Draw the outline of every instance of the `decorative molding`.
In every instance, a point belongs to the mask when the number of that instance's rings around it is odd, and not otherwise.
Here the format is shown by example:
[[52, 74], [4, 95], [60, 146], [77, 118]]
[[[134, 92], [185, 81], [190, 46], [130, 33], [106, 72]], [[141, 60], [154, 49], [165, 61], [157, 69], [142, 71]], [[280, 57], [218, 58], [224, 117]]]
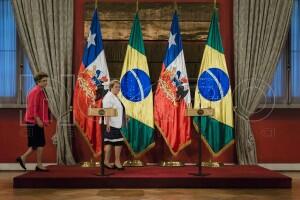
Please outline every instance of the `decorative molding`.
[[[18, 163], [0, 163], [0, 171], [4, 171], [2, 170], [9, 171], [24, 171], [20, 166]], [[35, 170], [36, 164], [37, 163], [26, 163], [26, 166], [27, 170]], [[44, 166], [53, 165], [57, 165], [57, 163], [43, 163]]]
[[266, 168], [270, 170], [277, 171], [300, 171], [300, 163], [259, 163], [258, 165], [262, 167]]
[[10, 109], [11, 108], [22, 109], [26, 108], [26, 105], [24, 104], [0, 104], [0, 108], [9, 108]]

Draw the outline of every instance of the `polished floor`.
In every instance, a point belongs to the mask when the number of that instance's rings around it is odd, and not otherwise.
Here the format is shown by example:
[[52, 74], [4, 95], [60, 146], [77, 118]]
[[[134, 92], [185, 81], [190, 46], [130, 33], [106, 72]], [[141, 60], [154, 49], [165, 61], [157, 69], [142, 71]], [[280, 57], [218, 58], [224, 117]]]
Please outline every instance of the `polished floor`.
[[221, 200], [227, 200], [231, 199], [238, 200], [260, 200], [264, 199], [281, 200], [300, 200], [300, 172], [284, 172], [284, 174], [293, 178], [291, 189], [158, 189], [91, 189], [14, 189], [12, 186], [13, 177], [23, 173], [17, 172], [0, 171], [0, 199], [11, 200], [41, 200], [39, 199], [48, 200], [65, 200], [69, 199], [76, 200], [80, 199], [89, 200], [120, 200], [118, 199], [127, 200], [137, 200], [142, 199], [153, 200], [157, 200], [161, 199], [166, 200], [190, 200], [194, 199]]

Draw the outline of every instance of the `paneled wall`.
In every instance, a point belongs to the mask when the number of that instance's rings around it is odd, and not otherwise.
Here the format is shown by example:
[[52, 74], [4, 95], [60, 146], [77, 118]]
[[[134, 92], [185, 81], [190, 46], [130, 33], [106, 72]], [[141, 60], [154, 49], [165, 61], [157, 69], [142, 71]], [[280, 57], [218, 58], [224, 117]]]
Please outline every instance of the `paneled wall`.
[[[98, 8], [98, 14], [101, 26], [105, 52], [109, 70], [111, 77], [119, 80], [122, 68], [132, 24], [136, 8], [136, 3], [99, 3]], [[188, 76], [190, 81], [192, 98], [193, 98], [197, 77], [210, 23], [210, 19], [213, 9], [213, 3], [178, 3], [177, 7], [181, 32], [183, 41], [183, 46]], [[174, 11], [174, 3], [143, 3], [139, 5], [139, 18], [141, 22], [142, 29], [147, 59], [149, 67], [150, 75], [153, 85], [153, 91], [155, 91], [156, 86], [160, 73], [168, 42], [170, 28]], [[87, 37], [95, 5], [91, 2], [85, 3], [84, 20], [84, 36]]]

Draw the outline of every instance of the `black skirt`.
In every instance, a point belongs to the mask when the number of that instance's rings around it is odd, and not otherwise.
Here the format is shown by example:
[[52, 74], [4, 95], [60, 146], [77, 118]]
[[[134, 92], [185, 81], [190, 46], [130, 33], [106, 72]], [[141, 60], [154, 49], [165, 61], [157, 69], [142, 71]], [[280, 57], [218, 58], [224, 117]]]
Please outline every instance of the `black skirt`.
[[110, 132], [107, 132], [105, 129], [104, 136], [104, 144], [107, 144], [115, 146], [119, 146], [123, 145], [124, 141], [124, 139], [119, 128], [111, 127], [110, 128]]
[[28, 143], [28, 147], [32, 147], [34, 150], [38, 147], [44, 147], [45, 145], [45, 139], [44, 132], [44, 128], [39, 127], [37, 124], [29, 124], [28, 122], [27, 127], [27, 131]]

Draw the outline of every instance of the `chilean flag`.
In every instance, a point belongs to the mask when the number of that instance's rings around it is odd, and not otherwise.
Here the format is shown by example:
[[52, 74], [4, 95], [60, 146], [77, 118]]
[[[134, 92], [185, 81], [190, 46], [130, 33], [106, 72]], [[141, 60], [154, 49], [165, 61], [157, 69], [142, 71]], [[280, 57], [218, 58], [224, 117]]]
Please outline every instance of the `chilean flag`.
[[88, 142], [91, 150], [94, 154], [94, 156], [98, 156], [101, 150], [100, 143], [101, 135], [101, 131], [99, 123], [99, 117], [89, 117], [87, 114], [89, 107], [101, 107], [101, 100], [98, 95], [101, 87], [107, 89], [108, 89], [109, 79], [109, 74], [106, 60], [103, 47], [101, 30], [100, 27], [97, 10], [95, 10], [93, 16], [87, 40], [84, 51], [84, 53], [78, 74], [76, 85], [73, 98], [74, 114], [75, 123]]
[[154, 112], [155, 124], [164, 138], [172, 154], [176, 155], [186, 146], [191, 143], [191, 126], [190, 117], [185, 116], [185, 110], [191, 103], [191, 98], [188, 78], [187, 75], [182, 42], [177, 14], [176, 11], [173, 16], [166, 54], [163, 62], [160, 76], [154, 99]]

